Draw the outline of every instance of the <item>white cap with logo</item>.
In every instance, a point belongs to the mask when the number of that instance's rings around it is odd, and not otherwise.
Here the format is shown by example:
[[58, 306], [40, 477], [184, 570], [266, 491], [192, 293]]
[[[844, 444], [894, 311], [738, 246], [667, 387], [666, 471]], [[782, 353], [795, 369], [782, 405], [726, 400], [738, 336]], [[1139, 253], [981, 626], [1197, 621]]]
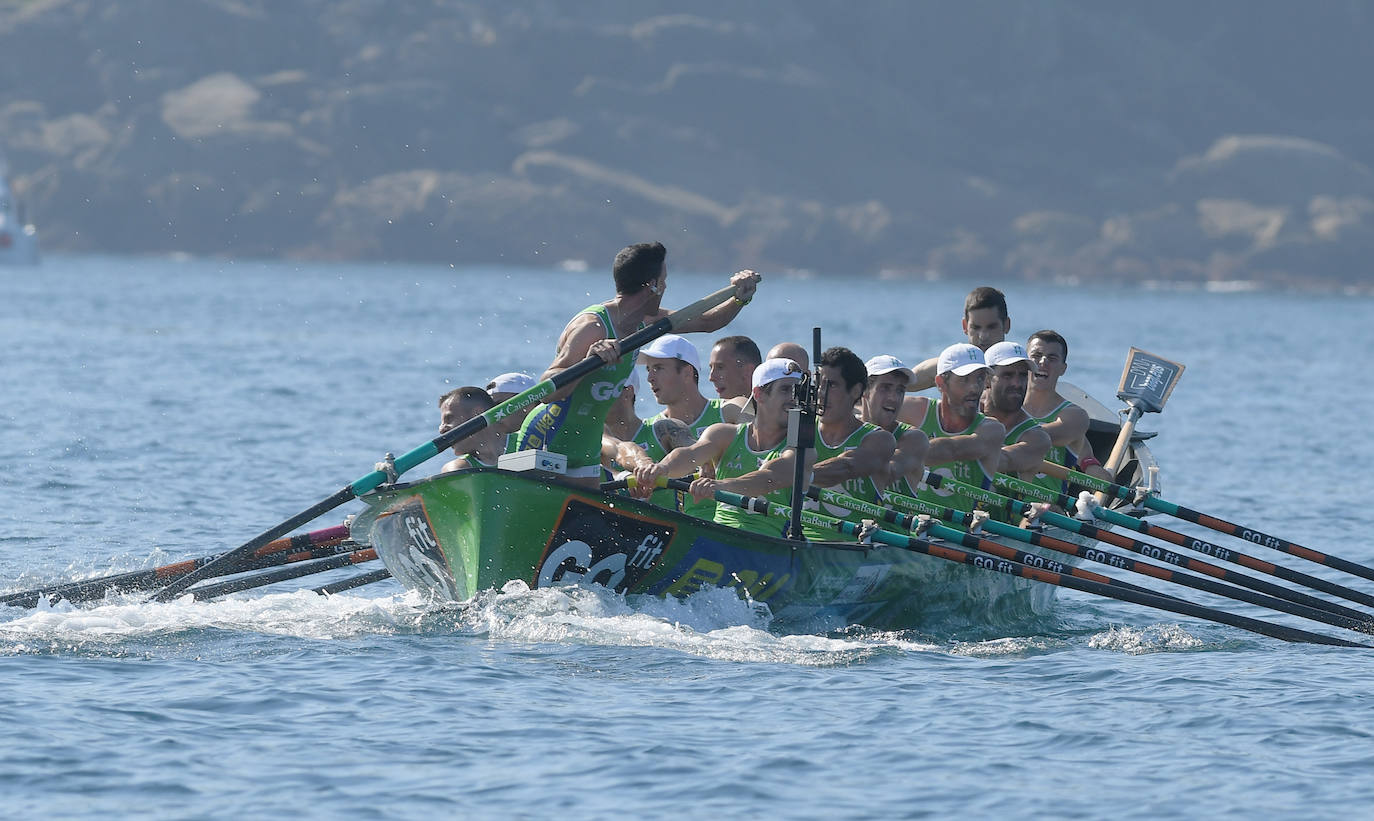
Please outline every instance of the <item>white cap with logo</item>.
[[1030, 362], [1025, 347], [1020, 343], [1009, 340], [1004, 340], [989, 347], [984, 354], [986, 364], [990, 367], [996, 367], [1009, 365], [1019, 362]]
[[643, 363], [645, 358], [668, 359], [675, 359], [688, 363], [700, 373], [699, 354], [694, 345], [684, 337], [673, 334], [663, 334], [640, 349], [638, 362]]
[[803, 368], [793, 360], [784, 358], [773, 358], [765, 361], [755, 368], [752, 377], [752, 387], [756, 388], [765, 386], [781, 379], [793, 379], [800, 380], [803, 375]]
[[495, 377], [487, 384], [486, 389], [488, 393], [521, 393], [533, 387], [536, 383], [535, 377], [521, 372], [510, 372], [501, 374]]
[[937, 375], [952, 372], [960, 377], [988, 367], [983, 353], [977, 346], [967, 343], [956, 343], [943, 350], [938, 358]]
[[905, 375], [908, 383], [915, 382], [915, 372], [895, 356], [884, 354], [873, 357], [864, 364], [869, 377], [880, 376], [888, 373], [899, 372]]

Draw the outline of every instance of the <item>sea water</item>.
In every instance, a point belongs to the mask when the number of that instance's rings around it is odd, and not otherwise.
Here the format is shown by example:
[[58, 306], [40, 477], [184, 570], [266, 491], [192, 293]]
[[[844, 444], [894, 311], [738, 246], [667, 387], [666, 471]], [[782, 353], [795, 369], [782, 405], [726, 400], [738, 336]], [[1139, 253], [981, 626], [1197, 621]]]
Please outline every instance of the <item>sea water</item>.
[[[789, 635], [770, 629], [768, 612], [718, 590], [679, 600], [627, 599], [597, 588], [488, 591], [461, 605], [436, 606], [388, 581], [325, 598], [309, 591], [344, 571], [208, 602], [149, 603], [134, 595], [80, 607], [0, 608], [0, 816], [172, 818], [665, 817], [1343, 817], [1364, 815], [1374, 795], [1374, 654], [1281, 641], [1065, 590], [1043, 624], [1011, 634], [923, 630]], [[4, 353], [0, 430], [0, 593], [151, 566], [230, 549], [436, 434], [439, 394], [511, 370], [542, 371], [567, 318], [612, 293], [606, 272], [51, 256], [40, 268], [0, 270], [0, 340]], [[1142, 419], [1162, 468], [1165, 498], [1365, 564], [1374, 564], [1368, 524], [1370, 383], [1361, 377], [1370, 301], [1338, 296], [998, 284], [1008, 293], [1014, 339], [1049, 326], [1070, 339], [1069, 379], [1116, 408], [1115, 393], [1131, 345], [1187, 365], [1163, 413]], [[823, 343], [917, 362], [956, 340], [966, 283], [766, 275], [757, 297], [725, 333], [748, 333], [764, 348], [823, 329]], [[666, 305], [682, 305], [724, 285], [728, 275], [671, 272]], [[1184, 591], [1192, 600], [1331, 634], [1339, 631]], [[1369, 591], [1373, 584], [1308, 564], [1303, 570]], [[310, 526], [337, 525], [356, 501]], [[1249, 545], [1262, 558], [1305, 564]], [[704, 359], [714, 335], [695, 338]]]

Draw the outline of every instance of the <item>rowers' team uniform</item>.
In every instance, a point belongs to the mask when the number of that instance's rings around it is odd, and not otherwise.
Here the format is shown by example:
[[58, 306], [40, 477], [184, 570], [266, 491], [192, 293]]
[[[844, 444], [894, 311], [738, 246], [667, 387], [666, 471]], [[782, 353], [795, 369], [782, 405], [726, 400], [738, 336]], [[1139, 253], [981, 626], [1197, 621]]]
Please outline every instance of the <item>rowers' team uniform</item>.
[[[825, 442], [819, 427], [816, 433], [815, 461], [818, 463], [859, 447], [863, 439], [882, 429], [870, 423], [863, 423], [840, 443], [833, 446]], [[873, 504], [881, 504], [877, 487], [870, 477], [864, 476], [845, 481], [838, 489], [845, 494]], [[837, 531], [829, 528], [823, 529], [803, 524], [803, 536], [814, 541], [833, 541], [845, 538]], [[822, 503], [819, 507], [819, 512], [859, 524], [865, 516], [840, 507]]]
[[[787, 447], [785, 439], [773, 448], [759, 452], [748, 446], [749, 424], [740, 424], [735, 437], [715, 466], [716, 478], [721, 479], [732, 478], [752, 472], [760, 468], [763, 463], [780, 455]], [[714, 519], [717, 523], [757, 533], [778, 537], [782, 535], [787, 522], [785, 518], [747, 512], [729, 504], [718, 504], [715, 510]], [[791, 505], [791, 488], [783, 488], [769, 493], [764, 497], [769, 501], [784, 505]]]
[[[689, 493], [664, 489], [655, 491], [650, 498], [651, 503], [670, 508], [680, 509], [689, 515], [705, 519], [713, 519], [716, 505], [714, 500], [695, 501]], [[652, 461], [659, 462], [666, 456], [667, 450], [658, 439], [654, 429], [654, 423], [667, 418], [665, 410], [643, 421], [632, 441], [641, 446]], [[700, 415], [687, 426], [698, 439], [707, 427], [722, 422], [721, 407], [722, 399], [717, 398], [708, 400]]]
[[[966, 460], [943, 464], [931, 469], [930, 472], [959, 482], [985, 489], [992, 488], [991, 478], [978, 460]], [[969, 426], [961, 431], [945, 431], [939, 420], [937, 402], [928, 402], [927, 414], [919, 427], [932, 441], [938, 438], [973, 434], [986, 417], [981, 412], [977, 413]], [[970, 512], [976, 508], [976, 501], [946, 488], [927, 488], [921, 490], [917, 495], [920, 499], [959, 511]]]
[[[1077, 469], [1080, 462], [1080, 455], [1067, 446], [1052, 446], [1045, 457], [1046, 461], [1062, 465], [1071, 469]], [[1055, 477], [1040, 473], [1032, 480], [1034, 484], [1044, 487], [1054, 492], [1064, 494], [1068, 492], [1068, 483]], [[1066, 399], [1047, 415], [1034, 419], [1037, 424], [1052, 422], [1068, 407], [1074, 404]]]
[[[572, 477], [593, 476], [599, 474], [602, 436], [606, 415], [627, 382], [635, 364], [635, 356], [622, 356], [616, 363], [605, 365], [580, 379], [570, 395], [561, 401], [538, 405], [527, 417], [520, 431], [519, 450], [542, 449], [564, 454], [567, 458], [568, 475]], [[596, 304], [585, 309], [578, 314], [595, 314], [605, 328], [608, 339], [617, 340], [619, 336], [604, 305]]]

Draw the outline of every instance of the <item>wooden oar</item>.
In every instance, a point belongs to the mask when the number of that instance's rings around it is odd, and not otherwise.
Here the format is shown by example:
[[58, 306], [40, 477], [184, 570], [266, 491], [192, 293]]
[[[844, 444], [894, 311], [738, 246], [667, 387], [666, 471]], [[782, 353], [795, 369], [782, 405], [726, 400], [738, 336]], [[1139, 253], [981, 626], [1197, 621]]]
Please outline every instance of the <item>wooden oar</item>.
[[[1140, 494], [1139, 503], [1143, 506], [1249, 542], [1374, 581], [1374, 568], [1311, 549], [1279, 537], [1237, 524], [1146, 494]], [[1137, 495], [1134, 489], [1047, 462], [1043, 471], [1092, 490], [1126, 500], [1136, 500]]]
[[[606, 364], [600, 357], [592, 355], [552, 377], [398, 457], [391, 463], [377, 468], [319, 502], [258, 535], [249, 541], [168, 584], [153, 597], [158, 601], [168, 601], [225, 566], [237, 567], [257, 548], [347, 502], [375, 489], [429, 459], [443, 452], [455, 443], [475, 434], [513, 414], [525, 412], [534, 405]], [[698, 317], [731, 297], [736, 292], [733, 285], [721, 289], [617, 341], [622, 356]]]
[[323, 572], [377, 559], [376, 549], [369, 547], [274, 570], [253, 574], [219, 583], [196, 587], [187, 592], [198, 601], [211, 599], [231, 593], [244, 591], [292, 579]]
[[[132, 571], [109, 576], [64, 583], [0, 596], [0, 605], [29, 608], [36, 607], [40, 600], [54, 602], [61, 600], [78, 603], [101, 598], [109, 591], [135, 592], [159, 588], [171, 579], [208, 564], [223, 554], [215, 554], [138, 571]], [[298, 560], [292, 557], [304, 552], [331, 547], [344, 542], [349, 534], [348, 527], [340, 525], [276, 540], [253, 552], [242, 569], [246, 570], [266, 568]], [[330, 555], [330, 552], [320, 552], [318, 556]], [[294, 551], [289, 555], [282, 555], [288, 551]], [[229, 571], [215, 575], [227, 575]]]
[[[1286, 641], [1348, 647], [1371, 647], [1360, 643], [1323, 635], [1234, 614], [1158, 594], [1140, 592], [1002, 559], [983, 556], [961, 549], [931, 544], [928, 540], [877, 529], [870, 535], [874, 541], [958, 563], [1129, 602], [1227, 625]], [[790, 507], [756, 497], [748, 497], [718, 489], [714, 495], [717, 501], [773, 516], [790, 516]], [[860, 528], [851, 522], [846, 522], [811, 511], [804, 511], [802, 520], [815, 526], [836, 529], [848, 535], [860, 535]]]
[[392, 577], [388, 569], [382, 568], [354, 576], [350, 578], [318, 587], [313, 589], [315, 593], [323, 595], [330, 595], [387, 579]]
[[1160, 526], [1096, 505], [1091, 511], [1093, 516], [1102, 520], [1146, 535], [1150, 535], [1217, 559], [1239, 565], [1367, 606], [1374, 606], [1374, 596], [1351, 588], [1280, 565], [1265, 561], [1245, 553], [1214, 544], [1208, 541]]
[[[1366, 633], [1374, 633], [1374, 617], [1353, 617], [1341, 615], [1193, 575], [1049, 536], [1043, 533], [988, 519], [979, 525], [985, 531], [1095, 562], [1232, 599], [1295, 615], [1334, 626]], [[974, 517], [966, 513], [893, 492], [886, 493], [883, 500], [894, 507], [875, 505], [832, 490], [811, 487], [808, 496], [895, 524], [908, 530], [920, 531], [920, 524], [911, 517], [910, 512], [940, 518], [967, 526], [974, 524]], [[971, 534], [938, 525], [928, 527], [929, 535], [951, 540], [1029, 565], [1064, 572], [1067, 566], [1024, 551], [1014, 551], [1018, 556], [1007, 554], [1011, 549], [994, 542], [1001, 550], [994, 550], [981, 543], [970, 543]], [[1159, 592], [1131, 585], [1146, 592]]]
[[[1371, 620], [1370, 614], [1356, 610], [1198, 559], [1180, 554], [1150, 542], [1145, 542], [1052, 512], [1043, 512], [1039, 518], [1043, 522], [1096, 540], [1124, 548], [1156, 560], [1184, 568], [1273, 596], [1360, 622]], [[1001, 485], [1033, 498], [1068, 507], [1076, 500], [1040, 486], [999, 473], [994, 479]], [[928, 475], [926, 480], [934, 486], [945, 487], [959, 494], [984, 499], [990, 492], [935, 475]], [[1029, 516], [1036, 512], [1026, 503], [993, 494], [1011, 512]]]

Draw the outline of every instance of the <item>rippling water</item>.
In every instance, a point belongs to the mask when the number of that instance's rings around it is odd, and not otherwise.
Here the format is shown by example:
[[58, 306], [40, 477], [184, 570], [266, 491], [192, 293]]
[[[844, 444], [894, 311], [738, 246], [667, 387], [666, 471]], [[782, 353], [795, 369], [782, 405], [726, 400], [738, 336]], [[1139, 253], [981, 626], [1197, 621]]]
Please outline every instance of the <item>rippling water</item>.
[[[8, 815], [230, 817], [291, 813], [307, 817], [413, 818], [424, 814], [514, 817], [717, 814], [729, 817], [1332, 817], [1358, 814], [1370, 798], [1370, 658], [1365, 652], [1289, 644], [1066, 591], [1052, 618], [1018, 635], [967, 635], [939, 630], [777, 636], [764, 613], [717, 590], [681, 602], [617, 597], [600, 590], [494, 590], [460, 606], [431, 606], [387, 581], [326, 599], [308, 592], [315, 578], [209, 603], [146, 604], [135, 596], [86, 607], [0, 608], [0, 790]], [[434, 436], [439, 393], [512, 369], [540, 370], [567, 315], [609, 293], [604, 273], [123, 259], [50, 258], [39, 271], [0, 271], [5, 512], [0, 527], [0, 593], [227, 550], [365, 474], [385, 451], [402, 452]], [[1113, 394], [1131, 344], [1189, 366], [1163, 415], [1146, 418], [1164, 474], [1165, 497], [1368, 565], [1374, 562], [1361, 508], [1374, 449], [1364, 427], [1371, 391], [1348, 362], [1367, 334], [1368, 302], [1334, 297], [1058, 289], [1006, 284], [1017, 339], [1048, 325], [1070, 338], [1070, 379], [1102, 398]], [[770, 278], [731, 332], [807, 342], [816, 323], [830, 343], [917, 360], [956, 340], [965, 284]], [[725, 277], [671, 274], [668, 304], [683, 304], [723, 284]], [[1370, 591], [1374, 586], [1309, 564], [1306, 571]], [[1259, 611], [1197, 594], [1188, 598], [1257, 616]], [[1333, 633], [1286, 616], [1272, 621]]]

